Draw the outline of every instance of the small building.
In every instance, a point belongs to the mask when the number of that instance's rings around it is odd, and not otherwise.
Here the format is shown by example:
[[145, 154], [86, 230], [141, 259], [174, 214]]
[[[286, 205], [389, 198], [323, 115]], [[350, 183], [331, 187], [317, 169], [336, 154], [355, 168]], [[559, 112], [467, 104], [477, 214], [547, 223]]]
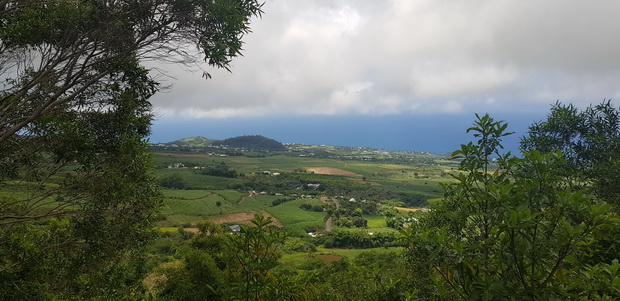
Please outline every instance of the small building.
[[241, 228], [240, 225], [237, 224], [229, 226], [230, 229], [232, 233], [237, 233], [241, 232]]

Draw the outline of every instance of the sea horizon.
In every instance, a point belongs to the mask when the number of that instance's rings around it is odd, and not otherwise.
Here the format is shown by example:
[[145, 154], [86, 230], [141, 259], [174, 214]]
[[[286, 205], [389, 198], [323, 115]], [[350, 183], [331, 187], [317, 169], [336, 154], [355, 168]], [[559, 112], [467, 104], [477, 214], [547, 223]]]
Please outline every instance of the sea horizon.
[[[466, 133], [467, 128], [471, 127], [475, 119], [475, 114], [463, 114], [459, 115], [432, 115], [350, 116], [272, 116], [217, 119], [186, 119], [162, 116], [154, 121], [149, 139], [150, 143], [166, 143], [189, 137], [201, 136], [206, 138], [218, 140], [245, 135], [261, 135], [285, 143], [293, 143], [311, 145], [326, 145], [352, 147], [363, 147], [396, 151], [407, 151], [428, 152], [438, 154], [448, 154], [460, 148], [460, 144], [466, 144], [475, 139], [471, 133]], [[525, 135], [530, 125], [545, 118], [546, 113], [536, 114], [529, 113], [516, 115], [502, 114], [490, 115], [496, 120], [502, 120], [508, 123], [508, 131], [515, 133], [503, 139], [504, 150], [515, 154], [519, 153], [519, 141]]]

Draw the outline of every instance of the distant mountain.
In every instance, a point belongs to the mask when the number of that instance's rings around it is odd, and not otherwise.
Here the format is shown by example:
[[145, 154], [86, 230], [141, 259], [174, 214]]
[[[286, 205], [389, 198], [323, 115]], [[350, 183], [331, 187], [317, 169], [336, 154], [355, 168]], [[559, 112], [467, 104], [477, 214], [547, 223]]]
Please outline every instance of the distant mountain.
[[170, 145], [175, 145], [184, 147], [188, 147], [192, 148], [197, 147], [204, 147], [212, 145], [213, 143], [217, 141], [218, 140], [211, 140], [204, 137], [203, 137], [197, 136], [199, 137], [190, 137], [167, 143], [165, 144]]
[[228, 146], [234, 148], [241, 148], [258, 150], [279, 151], [283, 151], [287, 148], [281, 143], [273, 139], [267, 138], [263, 136], [259, 135], [250, 135], [248, 136], [242, 136], [231, 138], [226, 139], [221, 141], [214, 142], [213, 145], [223, 145]]

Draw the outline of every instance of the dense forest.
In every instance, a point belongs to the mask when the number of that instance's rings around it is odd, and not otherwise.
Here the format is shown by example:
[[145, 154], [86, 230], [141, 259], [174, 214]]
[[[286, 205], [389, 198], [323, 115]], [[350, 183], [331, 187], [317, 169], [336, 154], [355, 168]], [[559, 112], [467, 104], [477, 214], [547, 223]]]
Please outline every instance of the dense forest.
[[[207, 221], [196, 222], [193, 233], [182, 226], [167, 232], [153, 226], [163, 217], [162, 187], [179, 185], [179, 178], [158, 178], [146, 140], [153, 117], [150, 99], [161, 86], [142, 62], [152, 60], [192, 65], [203, 59], [209, 66], [226, 69], [243, 48], [241, 38], [249, 32], [249, 19], [261, 15], [261, 4], [255, 1], [159, 0], [137, 1], [81, 0], [0, 1], [0, 66], [5, 83], [0, 92], [0, 300], [475, 300], [620, 300], [620, 109], [608, 100], [581, 110], [569, 104], [555, 103], [545, 120], [532, 124], [521, 140], [521, 154], [504, 153], [501, 141], [511, 133], [507, 123], [479, 114], [468, 131], [475, 138], [451, 155], [460, 163], [450, 182], [442, 184], [442, 199], [432, 204], [429, 211], [404, 217], [409, 226], [383, 233], [333, 231], [317, 238], [292, 234], [268, 216], [256, 214], [251, 222], [238, 228]], [[313, 192], [315, 188], [365, 198], [397, 198], [390, 191], [371, 190], [363, 178], [352, 186], [339, 178], [294, 173], [283, 178], [272, 175], [237, 184], [238, 191], [283, 185], [286, 189]], [[316, 201], [294, 206], [354, 228], [365, 228], [364, 214], [381, 214], [393, 221], [393, 208], [350, 202], [337, 209]], [[235, 179], [239, 174], [217, 162], [195, 172], [215, 178]], [[312, 253], [319, 248], [343, 248], [357, 252], [353, 259], [328, 257]], [[245, 136], [226, 143], [251, 140], [254, 146], [275, 147], [282, 145], [260, 136]], [[300, 200], [282, 198], [271, 206], [279, 208]], [[180, 45], [196, 45], [200, 58], [188, 53]]]

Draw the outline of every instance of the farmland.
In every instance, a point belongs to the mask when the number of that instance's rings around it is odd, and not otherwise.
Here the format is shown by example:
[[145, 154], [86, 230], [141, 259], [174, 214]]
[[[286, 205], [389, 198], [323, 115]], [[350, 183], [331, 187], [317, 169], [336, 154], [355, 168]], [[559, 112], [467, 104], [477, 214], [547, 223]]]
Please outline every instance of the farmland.
[[[293, 235], [302, 236], [309, 230], [324, 231], [325, 221], [335, 209], [333, 199], [337, 199], [352, 211], [358, 208], [371, 208], [360, 214], [368, 223], [363, 227], [352, 227], [345, 225], [334, 225], [334, 230], [376, 232], [395, 230], [387, 227], [384, 215], [377, 209], [390, 206], [411, 207], [424, 207], [428, 205], [427, 200], [441, 198], [439, 183], [450, 182], [449, 173], [455, 169], [456, 163], [443, 156], [428, 154], [410, 154], [410, 158], [404, 157], [402, 152], [390, 152], [382, 150], [341, 148], [330, 146], [295, 146], [287, 148], [295, 152], [265, 153], [260, 156], [228, 155], [203, 151], [195, 148], [181, 150], [154, 148], [154, 159], [160, 179], [175, 178], [179, 187], [163, 187], [163, 208], [157, 225], [161, 227], [190, 227], [197, 222], [208, 220], [228, 224], [249, 222], [247, 218], [228, 218], [236, 215], [249, 212], [270, 216]], [[213, 165], [237, 176], [226, 177], [207, 174], [206, 169], [213, 170]], [[321, 210], [306, 210], [299, 208], [304, 204], [324, 208]], [[277, 200], [286, 201], [274, 205]], [[319, 152], [322, 156], [311, 156]], [[398, 213], [404, 215], [406, 211], [402, 210]]]
[[[274, 219], [274, 224], [284, 229], [293, 237], [309, 238], [308, 232], [322, 233], [326, 231], [326, 222], [329, 218], [330, 230], [340, 233], [363, 233], [368, 236], [377, 233], [393, 233], [405, 223], [406, 216], [420, 215], [424, 213], [407, 211], [410, 207], [427, 207], [429, 200], [438, 200], [441, 196], [439, 184], [450, 182], [450, 174], [458, 164], [445, 156], [432, 154], [327, 146], [289, 145], [286, 152], [249, 152], [237, 149], [207, 149], [201, 144], [181, 148], [153, 146], [153, 157], [162, 185], [163, 206], [156, 225], [162, 229], [187, 228], [190, 232], [199, 222], [210, 221], [223, 226], [238, 224], [247, 226], [255, 213]], [[400, 208], [387, 216], [398, 221], [388, 225], [385, 210], [394, 207]], [[185, 139], [183, 143], [197, 141], [201, 139]]]

